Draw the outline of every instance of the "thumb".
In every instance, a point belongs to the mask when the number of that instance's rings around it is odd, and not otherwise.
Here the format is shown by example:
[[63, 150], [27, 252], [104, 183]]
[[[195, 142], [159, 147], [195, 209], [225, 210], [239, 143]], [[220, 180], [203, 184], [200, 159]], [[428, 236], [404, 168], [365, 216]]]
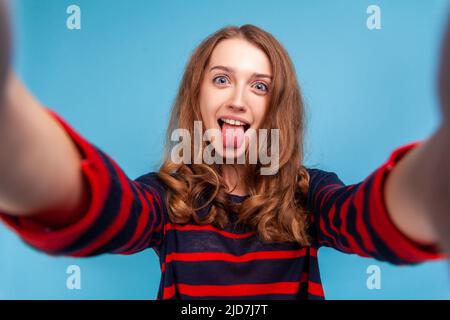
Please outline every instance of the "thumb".
[[11, 44], [9, 23], [8, 10], [6, 0], [0, 0], [0, 98], [2, 98], [3, 93], [7, 76], [9, 71], [10, 65]]
[[450, 124], [450, 18], [447, 24], [447, 28], [445, 34], [444, 40], [442, 45], [441, 58], [439, 70], [439, 92], [441, 107], [446, 121]]

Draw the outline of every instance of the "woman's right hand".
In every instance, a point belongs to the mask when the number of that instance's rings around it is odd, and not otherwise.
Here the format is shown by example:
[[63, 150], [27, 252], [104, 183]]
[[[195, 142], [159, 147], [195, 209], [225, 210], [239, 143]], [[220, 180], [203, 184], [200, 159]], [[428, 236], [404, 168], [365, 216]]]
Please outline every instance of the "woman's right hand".
[[2, 100], [7, 76], [9, 72], [10, 66], [10, 59], [11, 49], [9, 21], [7, 6], [6, 0], [0, 0], [0, 100]]
[[[76, 146], [59, 123], [48, 113], [14, 73], [11, 66], [11, 48], [12, 38], [10, 32], [8, 5], [8, 0], [0, 0], [0, 178], [0, 212], [6, 212], [11, 215], [29, 216], [52, 227], [58, 227], [78, 220], [88, 204], [88, 191], [80, 167], [82, 156]], [[61, 212], [57, 217], [48, 217], [42, 213], [54, 212]]]

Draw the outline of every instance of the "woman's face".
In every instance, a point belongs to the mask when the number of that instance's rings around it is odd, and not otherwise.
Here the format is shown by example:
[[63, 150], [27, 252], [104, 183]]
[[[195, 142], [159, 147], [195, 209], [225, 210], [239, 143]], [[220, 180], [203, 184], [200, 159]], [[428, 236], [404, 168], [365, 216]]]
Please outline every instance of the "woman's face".
[[271, 89], [271, 64], [266, 54], [260, 49], [246, 40], [238, 38], [222, 40], [215, 48], [210, 58], [209, 63], [205, 71], [200, 91], [200, 109], [204, 128], [221, 130], [220, 138], [212, 141], [215, 151], [227, 158], [235, 158], [242, 154], [248, 146], [248, 141], [244, 137], [244, 132], [250, 128], [257, 130], [260, 126], [268, 106]]

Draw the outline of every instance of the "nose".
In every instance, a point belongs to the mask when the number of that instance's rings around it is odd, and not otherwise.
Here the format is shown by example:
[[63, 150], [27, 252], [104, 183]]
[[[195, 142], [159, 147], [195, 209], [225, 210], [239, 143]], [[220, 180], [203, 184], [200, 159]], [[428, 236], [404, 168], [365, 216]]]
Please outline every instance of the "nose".
[[232, 100], [229, 105], [229, 109], [230, 109], [237, 112], [245, 112], [246, 108], [246, 105], [244, 101], [245, 88], [237, 86], [234, 91], [233, 94]]
[[238, 112], [244, 112], [246, 108], [244, 105], [230, 104], [229, 107], [231, 110]]

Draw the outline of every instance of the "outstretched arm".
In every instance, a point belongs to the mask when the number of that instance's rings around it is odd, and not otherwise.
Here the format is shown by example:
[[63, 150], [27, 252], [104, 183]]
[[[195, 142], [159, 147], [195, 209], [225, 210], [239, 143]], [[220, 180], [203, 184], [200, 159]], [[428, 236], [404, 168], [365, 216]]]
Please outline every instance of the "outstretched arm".
[[[6, 211], [10, 214], [31, 217], [52, 227], [61, 227], [80, 219], [80, 213], [85, 211], [88, 201], [88, 190], [86, 182], [79, 168], [82, 159], [82, 155], [65, 131], [30, 93], [22, 83], [13, 73], [9, 72], [4, 83], [0, 105], [0, 209]], [[48, 213], [52, 211], [60, 213], [49, 220]]]
[[[38, 100], [33, 97], [21, 82], [10, 69], [11, 45], [6, 1], [0, 0], [0, 178], [0, 208], [8, 212], [12, 215], [35, 216], [36, 220], [46, 222], [49, 226], [58, 227], [70, 223], [79, 219], [79, 215], [87, 207], [87, 187], [79, 169], [81, 155], [64, 130], [57, 123], [41, 106]], [[37, 215], [37, 213], [56, 211], [61, 213], [49, 220], [46, 214]], [[35, 187], [40, 180], [39, 188]]]
[[386, 180], [385, 197], [387, 208], [392, 220], [400, 230], [411, 238], [421, 243], [438, 244], [449, 253], [450, 249], [450, 23], [447, 27], [445, 39], [443, 43], [441, 59], [439, 70], [439, 91], [443, 120], [439, 128], [432, 136], [405, 155], [397, 165], [391, 171]]
[[400, 147], [393, 152], [387, 161], [360, 183], [346, 186], [335, 173], [314, 169], [310, 170], [310, 188], [308, 198], [308, 205], [313, 214], [314, 227], [319, 245], [329, 246], [346, 253], [351, 253], [366, 257], [371, 257], [398, 265], [411, 264], [447, 257], [450, 252], [450, 24], [446, 32], [439, 72], [439, 91], [443, 116], [443, 120], [438, 130], [426, 141], [413, 143]]
[[106, 253], [131, 254], [152, 247], [157, 251], [162, 242], [165, 210], [161, 185], [154, 175], [148, 174], [134, 180], [129, 179], [123, 171], [111, 158], [80, 135], [55, 113], [43, 107], [9, 69], [9, 42], [2, 42], [9, 38], [5, 21], [6, 14], [3, 0], [0, 1], [0, 222], [4, 222], [32, 247], [52, 255], [91, 256]]

